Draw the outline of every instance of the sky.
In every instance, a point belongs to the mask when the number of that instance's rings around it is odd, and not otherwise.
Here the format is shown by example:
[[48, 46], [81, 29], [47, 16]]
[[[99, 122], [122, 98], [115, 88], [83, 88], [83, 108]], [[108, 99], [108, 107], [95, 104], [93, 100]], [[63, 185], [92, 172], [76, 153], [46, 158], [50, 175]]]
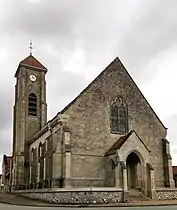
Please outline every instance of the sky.
[[176, 77], [177, 73], [177, 0], [163, 0], [159, 1], [149, 0], [52, 0], [0, 0], [0, 95], [1, 99], [0, 108], [0, 161], [1, 163], [3, 154], [11, 154], [12, 142], [12, 110], [14, 103], [14, 92], [15, 80], [14, 75], [20, 61], [29, 55], [29, 43], [32, 39], [33, 45], [33, 55], [48, 68], [47, 78], [47, 91], [48, 119], [52, 118], [56, 113], [62, 109], [84, 89], [115, 57], [119, 57], [138, 86], [163, 123], [168, 129], [167, 139], [170, 140], [173, 165], [177, 165], [177, 134], [176, 130], [177, 124], [177, 98], [175, 94], [177, 87]]

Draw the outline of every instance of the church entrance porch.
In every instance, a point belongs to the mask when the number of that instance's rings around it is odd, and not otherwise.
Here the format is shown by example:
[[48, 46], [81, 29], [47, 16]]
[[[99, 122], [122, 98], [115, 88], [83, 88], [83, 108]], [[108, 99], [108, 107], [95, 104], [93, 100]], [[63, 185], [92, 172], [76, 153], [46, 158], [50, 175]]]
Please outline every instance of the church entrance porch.
[[149, 198], [155, 197], [155, 190], [154, 169], [150, 162], [150, 152], [149, 148], [145, 145], [143, 141], [135, 131], [130, 131], [126, 136], [121, 136], [105, 154], [109, 159], [109, 164], [111, 159], [115, 165], [115, 179], [116, 181], [115, 186], [123, 189], [124, 195], [124, 201], [128, 200], [131, 195], [139, 197], [142, 195], [142, 197], [151, 197]]
[[141, 190], [142, 188], [142, 170], [141, 163], [140, 159], [136, 153], [133, 152], [129, 154], [126, 161], [127, 171], [127, 178], [128, 190]]

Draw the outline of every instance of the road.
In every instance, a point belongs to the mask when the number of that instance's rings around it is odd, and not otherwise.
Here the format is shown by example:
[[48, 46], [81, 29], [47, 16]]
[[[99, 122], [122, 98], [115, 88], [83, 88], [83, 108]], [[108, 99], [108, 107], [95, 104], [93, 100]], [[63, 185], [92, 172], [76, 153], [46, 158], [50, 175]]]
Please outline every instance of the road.
[[45, 210], [71, 210], [75, 209], [82, 210], [96, 210], [100, 209], [107, 210], [142, 210], [140, 209], [147, 210], [164, 210], [168, 209], [169, 210], [173, 210], [177, 209], [177, 206], [165, 206], [149, 207], [108, 207], [102, 208], [104, 207], [98, 208], [75, 208], [53, 207], [35, 207], [25, 206], [27, 207], [21, 206], [17, 206], [4, 204], [0, 203], [0, 210], [11, 210], [13, 207], [13, 210], [31, 210], [40, 210], [38, 209]]

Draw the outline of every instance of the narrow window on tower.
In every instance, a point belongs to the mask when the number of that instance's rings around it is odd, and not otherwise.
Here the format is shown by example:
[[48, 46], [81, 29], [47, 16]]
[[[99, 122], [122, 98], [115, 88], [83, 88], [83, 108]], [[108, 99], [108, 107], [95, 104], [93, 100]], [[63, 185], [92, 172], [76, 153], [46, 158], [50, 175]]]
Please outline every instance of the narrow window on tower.
[[29, 96], [28, 101], [28, 115], [33, 116], [37, 116], [37, 98], [35, 94], [33, 93], [32, 92]]

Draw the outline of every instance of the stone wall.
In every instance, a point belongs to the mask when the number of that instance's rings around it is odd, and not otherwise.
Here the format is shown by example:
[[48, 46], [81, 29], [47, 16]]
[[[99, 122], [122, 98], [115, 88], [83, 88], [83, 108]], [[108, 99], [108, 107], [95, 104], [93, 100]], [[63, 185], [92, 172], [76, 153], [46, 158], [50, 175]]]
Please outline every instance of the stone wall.
[[104, 154], [114, 143], [120, 137], [119, 133], [113, 133], [110, 129], [110, 107], [111, 101], [117, 97], [122, 97], [123, 101], [128, 106], [129, 130], [135, 130], [140, 137], [151, 152], [150, 154], [149, 161], [154, 168], [155, 180], [155, 185], [158, 187], [164, 187], [163, 155], [162, 154], [162, 138], [165, 138], [166, 134], [166, 129], [156, 115], [119, 60], [115, 59], [79, 96], [69, 105], [65, 109], [61, 111], [61, 114], [66, 114], [68, 117], [68, 123], [71, 133], [71, 140], [72, 166], [71, 173], [72, 177], [83, 178], [96, 178], [107, 179], [103, 158], [101, 158]]
[[87, 178], [72, 178], [70, 179], [71, 187], [75, 188], [79, 188], [83, 187], [83, 186], [87, 188], [88, 187], [92, 186], [97, 187], [101, 187], [99, 186], [104, 187], [105, 185], [105, 180], [103, 179], [89, 178], [91, 179]]
[[165, 189], [165, 188], [161, 189], [156, 189], [157, 197], [158, 200], [177, 200], [177, 188], [172, 189], [168, 188]]
[[41, 200], [46, 202], [58, 204], [82, 204], [109, 203], [113, 203], [122, 202], [123, 200], [123, 191], [120, 189], [111, 188], [105, 189], [107, 188], [100, 189], [102, 188], [97, 189], [89, 188], [79, 188], [77, 189], [68, 189], [70, 190], [64, 189], [57, 189], [35, 190], [21, 191], [17, 191], [14, 193], [18, 194], [22, 195], [20, 196], [27, 197], [33, 199]]
[[[74, 188], [69, 189], [63, 188], [57, 188], [53, 189], [45, 189], [16, 191], [12, 193], [17, 194], [27, 198], [41, 200], [49, 203], [60, 204], [89, 204], [112, 203], [123, 202], [123, 190], [119, 188]], [[155, 199], [158, 200], [177, 200], [177, 188], [172, 189], [168, 188], [162, 188], [160, 189], [156, 189], [156, 194]]]

